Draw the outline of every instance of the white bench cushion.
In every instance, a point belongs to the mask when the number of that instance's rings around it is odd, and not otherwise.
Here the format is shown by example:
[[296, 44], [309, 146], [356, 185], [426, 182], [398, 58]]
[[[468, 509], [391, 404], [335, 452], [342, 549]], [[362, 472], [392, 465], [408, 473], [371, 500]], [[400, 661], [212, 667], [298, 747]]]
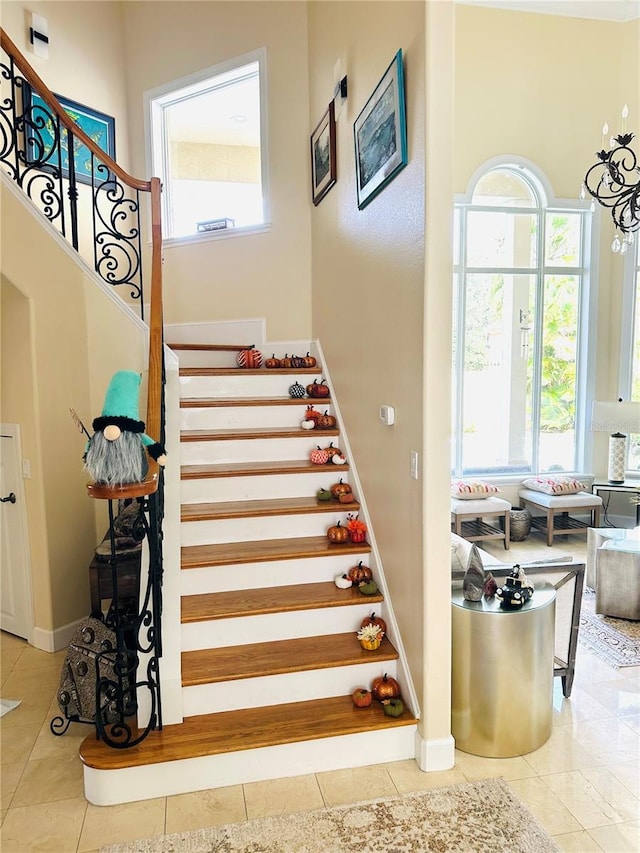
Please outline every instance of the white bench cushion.
[[541, 507], [559, 509], [566, 507], [573, 508], [602, 506], [602, 498], [587, 492], [579, 492], [574, 494], [564, 495], [553, 495], [527, 489], [523, 489], [519, 491], [519, 497]]
[[451, 512], [454, 514], [471, 514], [480, 516], [492, 513], [508, 512], [511, 508], [510, 502], [501, 498], [493, 497], [474, 500], [460, 500], [453, 498], [451, 500]]

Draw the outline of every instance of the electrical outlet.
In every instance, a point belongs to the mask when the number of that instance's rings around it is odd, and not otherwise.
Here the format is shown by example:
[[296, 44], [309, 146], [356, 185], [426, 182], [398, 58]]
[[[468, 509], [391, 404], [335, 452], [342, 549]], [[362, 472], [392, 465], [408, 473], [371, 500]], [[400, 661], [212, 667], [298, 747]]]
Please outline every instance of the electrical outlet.
[[419, 454], [415, 451], [411, 451], [410, 458], [410, 471], [411, 477], [415, 479], [419, 479]]
[[31, 478], [31, 469], [30, 460], [23, 458], [22, 467], [23, 479], [27, 479]]

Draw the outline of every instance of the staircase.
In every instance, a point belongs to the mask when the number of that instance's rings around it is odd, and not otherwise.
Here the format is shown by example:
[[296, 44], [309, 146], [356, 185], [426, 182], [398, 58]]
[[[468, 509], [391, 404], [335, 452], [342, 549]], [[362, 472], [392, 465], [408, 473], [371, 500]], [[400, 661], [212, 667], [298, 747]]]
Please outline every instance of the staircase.
[[[343, 447], [340, 428], [305, 431], [300, 425], [310, 398], [292, 399], [287, 390], [297, 380], [302, 386], [327, 373], [320, 368], [241, 369], [233, 367], [182, 367], [196, 353], [192, 363], [201, 363], [210, 346], [173, 345], [180, 356], [181, 488], [181, 637], [183, 722], [152, 733], [137, 748], [114, 750], [90, 737], [81, 746], [87, 799], [103, 805], [248, 782], [414, 757], [417, 721], [408, 706], [399, 718], [388, 717], [377, 701], [370, 708], [354, 708], [351, 691], [386, 673], [400, 680], [406, 705], [410, 697], [403, 664], [399, 661], [393, 616], [382, 593], [364, 597], [357, 588], [337, 589], [333, 579], [361, 561], [370, 566], [380, 587], [384, 589], [383, 573], [370, 543], [329, 543], [326, 529], [361, 509], [357, 498], [346, 504], [316, 499], [316, 490], [350, 478], [350, 463], [313, 465], [308, 454], [317, 445]], [[388, 635], [376, 651], [363, 651], [355, 635], [360, 622], [374, 610], [387, 621]], [[316, 401], [318, 411], [336, 411], [330, 398]], [[226, 353], [227, 365], [236, 361]]]

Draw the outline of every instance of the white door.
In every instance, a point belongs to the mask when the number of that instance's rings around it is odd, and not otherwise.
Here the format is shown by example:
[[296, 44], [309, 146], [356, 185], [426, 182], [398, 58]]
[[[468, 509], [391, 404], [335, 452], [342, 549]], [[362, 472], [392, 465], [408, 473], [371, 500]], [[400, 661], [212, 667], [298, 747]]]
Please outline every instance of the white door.
[[0, 572], [1, 577], [0, 594], [0, 629], [29, 640], [33, 626], [30, 574], [31, 570], [28, 545], [27, 520], [21, 465], [20, 428], [18, 424], [1, 424], [0, 467], [0, 515], [1, 519]]

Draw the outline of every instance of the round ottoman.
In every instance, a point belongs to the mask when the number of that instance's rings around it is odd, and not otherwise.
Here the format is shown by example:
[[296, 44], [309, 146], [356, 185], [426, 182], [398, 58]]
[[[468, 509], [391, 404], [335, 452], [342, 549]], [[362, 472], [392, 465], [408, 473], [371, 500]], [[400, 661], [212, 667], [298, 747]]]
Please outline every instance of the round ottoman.
[[531, 514], [528, 509], [512, 509], [510, 512], [510, 537], [511, 541], [520, 542], [526, 540], [531, 530]]

